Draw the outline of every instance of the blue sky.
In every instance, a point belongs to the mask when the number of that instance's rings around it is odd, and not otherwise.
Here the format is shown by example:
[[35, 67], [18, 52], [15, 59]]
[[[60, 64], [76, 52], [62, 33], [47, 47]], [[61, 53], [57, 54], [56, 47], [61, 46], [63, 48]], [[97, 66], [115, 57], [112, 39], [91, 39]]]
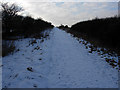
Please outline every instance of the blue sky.
[[31, 16], [37, 18], [41, 17], [42, 18], [45, 20], [52, 22], [53, 24], [57, 26], [58, 25], [62, 24], [66, 25], [66, 24], [70, 26], [80, 21], [83, 21], [95, 18], [96, 17], [101, 18], [114, 16], [118, 14], [118, 3], [116, 2], [40, 2], [33, 0], [28, 0], [30, 1], [24, 0], [5, 0], [9, 2], [12, 1], [10, 2], [15, 2], [21, 6], [25, 9], [25, 11], [19, 14], [25, 15], [26, 14]]

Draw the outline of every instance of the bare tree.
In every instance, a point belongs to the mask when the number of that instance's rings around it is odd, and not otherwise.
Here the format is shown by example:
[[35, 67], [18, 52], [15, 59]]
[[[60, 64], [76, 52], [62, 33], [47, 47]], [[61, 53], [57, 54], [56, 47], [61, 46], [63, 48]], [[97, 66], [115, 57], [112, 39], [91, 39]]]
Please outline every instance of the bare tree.
[[14, 25], [13, 26], [13, 21], [14, 17], [18, 15], [18, 11], [19, 12], [23, 11], [23, 8], [18, 6], [19, 5], [17, 5], [13, 3], [14, 4], [5, 3], [1, 3], [2, 13], [2, 20], [3, 32], [8, 32], [9, 33], [11, 29], [12, 29]]
[[15, 4], [14, 3], [9, 5], [8, 3], [3, 3], [1, 4], [2, 8], [2, 13], [3, 15], [6, 14], [9, 16], [14, 16], [18, 14], [16, 13], [23, 11], [23, 8], [18, 6]]

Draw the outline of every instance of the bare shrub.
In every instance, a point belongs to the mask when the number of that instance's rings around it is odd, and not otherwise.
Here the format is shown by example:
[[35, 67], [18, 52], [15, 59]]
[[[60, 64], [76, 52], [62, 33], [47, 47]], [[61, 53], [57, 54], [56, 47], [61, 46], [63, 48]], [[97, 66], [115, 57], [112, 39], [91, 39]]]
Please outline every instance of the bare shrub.
[[9, 55], [9, 54], [14, 52], [15, 48], [14, 41], [5, 41], [5, 39], [2, 43], [2, 57]]

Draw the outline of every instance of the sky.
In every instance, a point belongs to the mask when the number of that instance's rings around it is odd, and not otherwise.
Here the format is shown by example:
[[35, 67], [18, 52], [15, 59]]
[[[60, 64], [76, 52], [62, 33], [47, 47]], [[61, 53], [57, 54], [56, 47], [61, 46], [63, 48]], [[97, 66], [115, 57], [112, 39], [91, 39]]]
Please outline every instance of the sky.
[[42, 18], [42, 19], [52, 23], [53, 25], [57, 26], [61, 25], [61, 24], [70, 26], [78, 22], [87, 20], [94, 19], [96, 17], [101, 18], [114, 16], [118, 14], [118, 5], [117, 0], [111, 0], [111, 2], [109, 2], [106, 0], [88, 0], [84, 0], [84, 2], [79, 0], [70, 0], [70, 2], [67, 0], [68, 1], [62, 0], [56, 0], [58, 1], [53, 0], [49, 1], [43, 0], [25, 0], [4, 0], [4, 2], [8, 2], [15, 3], [24, 8], [24, 11], [19, 14], [25, 15], [29, 15], [35, 18]]

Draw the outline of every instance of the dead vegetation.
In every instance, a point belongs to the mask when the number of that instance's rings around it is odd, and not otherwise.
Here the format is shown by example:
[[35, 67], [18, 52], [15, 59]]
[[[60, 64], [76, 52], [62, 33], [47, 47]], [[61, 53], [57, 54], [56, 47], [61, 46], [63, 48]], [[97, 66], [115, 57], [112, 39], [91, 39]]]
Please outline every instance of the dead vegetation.
[[2, 57], [4, 57], [5, 56], [13, 53], [16, 47], [15, 47], [13, 39], [12, 41], [7, 41], [3, 40], [2, 43]]
[[27, 69], [28, 71], [33, 72], [33, 71], [32, 67], [28, 67]]
[[[100, 47], [97, 42], [97, 44], [94, 44], [85, 40], [80, 38], [81, 37], [78, 37], [73, 34], [70, 35], [72, 36], [76, 38], [77, 38], [77, 39], [79, 42], [80, 43], [86, 46], [84, 47], [89, 50], [87, 51], [90, 53], [96, 52], [99, 56], [101, 56], [102, 59], [103, 57], [108, 64], [109, 62], [109, 66], [110, 65], [114, 68], [118, 69], [118, 67], [120, 67], [120, 65], [119, 60], [117, 63], [116, 59], [112, 58], [108, 58], [111, 57], [118, 57], [119, 55], [114, 51], [108, 48]], [[91, 41], [92, 41], [92, 40], [91, 39]], [[95, 43], [95, 42], [94, 41], [94, 43]], [[120, 69], [120, 68], [119, 68], [119, 69]]]

